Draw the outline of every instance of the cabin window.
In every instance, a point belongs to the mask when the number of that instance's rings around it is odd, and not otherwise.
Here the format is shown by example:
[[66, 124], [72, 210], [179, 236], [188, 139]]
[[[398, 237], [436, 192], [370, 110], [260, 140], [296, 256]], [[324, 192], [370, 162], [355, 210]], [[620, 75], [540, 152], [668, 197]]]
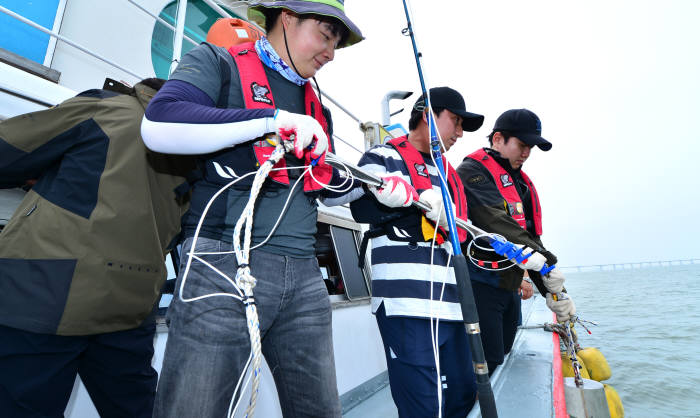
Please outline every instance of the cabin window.
[[[55, 41], [48, 35], [4, 13], [0, 13], [0, 28], [2, 28], [2, 36], [0, 36], [0, 47], [27, 59], [46, 66], [50, 65], [55, 45]], [[19, 0], [6, 0], [1, 2], [4, 7], [32, 21], [45, 28], [57, 32], [60, 25], [66, 0], [43, 0], [39, 1]]]
[[[208, 30], [221, 16], [202, 0], [189, 0], [187, 5], [184, 34], [198, 44], [205, 41]], [[151, 48], [151, 55], [154, 71], [157, 77], [167, 79], [173, 55], [173, 46], [174, 30], [158, 21], [156, 21], [153, 32]], [[178, 1], [172, 1], [167, 4], [158, 16], [173, 26], [176, 26], [177, 8]], [[183, 38], [182, 49], [182, 56], [196, 46]], [[241, 18], [232, 12], [231, 17]]]

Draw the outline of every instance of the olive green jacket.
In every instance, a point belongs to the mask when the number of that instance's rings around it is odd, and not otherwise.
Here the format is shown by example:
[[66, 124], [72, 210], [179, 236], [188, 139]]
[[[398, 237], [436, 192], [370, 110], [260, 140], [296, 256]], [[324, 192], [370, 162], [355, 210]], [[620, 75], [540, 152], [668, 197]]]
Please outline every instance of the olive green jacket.
[[89, 90], [51, 109], [22, 115], [0, 123], [0, 188], [18, 187], [33, 179], [37, 181], [0, 234], [0, 324], [33, 332], [63, 335], [86, 335], [130, 329], [140, 326], [152, 311], [167, 273], [163, 261], [180, 230], [180, 219], [187, 209], [186, 194], [178, 194], [177, 187], [185, 184], [185, 176], [193, 168], [190, 159], [153, 153], [146, 149], [140, 135], [140, 126], [145, 107], [157, 90], [139, 82], [129, 95], [103, 90]]

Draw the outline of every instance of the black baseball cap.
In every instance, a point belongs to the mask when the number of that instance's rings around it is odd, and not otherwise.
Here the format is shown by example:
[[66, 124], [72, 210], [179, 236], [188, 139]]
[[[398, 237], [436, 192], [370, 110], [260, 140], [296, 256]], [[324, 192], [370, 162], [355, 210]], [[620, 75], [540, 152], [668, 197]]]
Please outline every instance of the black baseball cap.
[[[430, 89], [430, 100], [433, 109], [442, 108], [446, 109], [463, 118], [462, 127], [464, 131], [473, 132], [479, 129], [482, 125], [484, 120], [484, 116], [466, 111], [465, 101], [460, 93], [455, 90], [448, 87], [436, 87]], [[421, 95], [414, 105], [414, 109], [422, 112], [425, 108], [425, 95]]]
[[538, 146], [542, 151], [547, 151], [552, 148], [552, 144], [541, 136], [541, 121], [535, 113], [527, 109], [511, 109], [500, 115], [496, 121], [493, 132], [499, 132], [506, 131], [519, 139], [523, 142], [531, 146]]

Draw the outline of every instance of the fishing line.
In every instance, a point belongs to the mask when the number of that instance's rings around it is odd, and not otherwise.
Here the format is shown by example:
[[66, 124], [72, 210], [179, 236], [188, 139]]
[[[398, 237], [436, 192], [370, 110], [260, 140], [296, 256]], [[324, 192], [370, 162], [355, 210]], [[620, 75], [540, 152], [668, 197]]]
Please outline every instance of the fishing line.
[[506, 238], [499, 234], [487, 233], [477, 235], [472, 239], [468, 245], [466, 253], [470, 260], [473, 265], [480, 269], [488, 271], [501, 271], [509, 269], [517, 265], [511, 261], [511, 264], [504, 267], [498, 268], [487, 267], [479, 265], [479, 261], [490, 264], [495, 263], [500, 264], [501, 262], [510, 261], [507, 257], [499, 260], [491, 261], [478, 260], [471, 255], [471, 250], [472, 246], [484, 251], [495, 252], [494, 248], [489, 248], [483, 247], [478, 244], [476, 244], [476, 240], [482, 238], [491, 238], [500, 237], [504, 239]]
[[[500, 271], [509, 269], [517, 265], [513, 263], [504, 267], [498, 268], [492, 268], [479, 265], [478, 260], [473, 257], [470, 250], [472, 246], [474, 246], [484, 251], [495, 252], [495, 250], [491, 247], [483, 247], [476, 243], [477, 239], [485, 237], [486, 238], [494, 238], [498, 237], [505, 239], [502, 235], [493, 233], [485, 233], [475, 236], [469, 243], [467, 249], [467, 255], [472, 263], [474, 265], [480, 269], [488, 271]], [[438, 129], [435, 129], [436, 136], [442, 149], [446, 150], [442, 137]], [[428, 119], [429, 129], [430, 129], [431, 124], [437, 117], [434, 112], [431, 105], [430, 111], [433, 117]], [[445, 172], [447, 172], [452, 165], [447, 158], [443, 158], [443, 160], [446, 164], [446, 168]], [[502, 262], [509, 261], [508, 257], [497, 261], [489, 261], [489, 263], [495, 262], [500, 264]], [[439, 169], [438, 171], [438, 175], [447, 185], [447, 182]], [[430, 154], [433, 164], [437, 166], [433, 153], [431, 152]], [[449, 204], [453, 204], [452, 196], [448, 192]], [[430, 96], [429, 91], [427, 96]]]
[[[431, 326], [431, 337], [433, 348], [434, 361], [436, 366], [438, 409], [438, 417], [442, 417], [442, 382], [439, 355], [439, 341], [437, 341], [439, 334], [438, 330], [439, 322], [439, 318], [434, 318], [431, 304], [431, 316], [430, 320]], [[437, 138], [443, 149], [445, 149], [438, 129], [434, 126], [435, 120], [435, 115], [432, 108], [432, 103], [430, 99], [430, 91], [427, 87], [426, 77], [422, 72], [419, 65], [420, 80], [425, 94], [425, 107], [430, 113], [430, 117], [427, 118], [429, 133], [436, 133]], [[436, 168], [441, 187], [448, 187], [447, 182], [431, 150], [430, 155], [432, 162]], [[447, 197], [448, 202], [444, 202], [438, 213], [441, 217], [442, 210], [445, 210], [446, 204], [452, 205], [451, 197], [449, 193], [444, 193], [443, 198]], [[410, 1], [404, 1], [408, 9], [411, 16], [415, 16]], [[435, 224], [435, 230], [433, 240], [433, 246], [435, 241], [440, 217], [437, 217]], [[431, 289], [430, 295], [432, 300], [433, 291], [432, 287], [432, 266], [431, 269], [431, 279], [430, 283]], [[441, 301], [444, 293], [445, 282], [443, 281], [441, 296]], [[433, 335], [433, 321], [435, 321], [435, 332]], [[431, 266], [433, 265], [432, 250], [431, 252]], [[415, 18], [413, 22], [408, 24], [415, 25]], [[415, 37], [412, 37], [413, 42], [415, 43]], [[447, 159], [443, 157], [443, 162]], [[447, 272], [449, 272], [449, 264]], [[408, 28], [409, 32], [412, 30]]]
[[[244, 372], [240, 375], [230, 401], [228, 410], [227, 414], [227, 418], [233, 418], [240, 404], [242, 397], [238, 399], [240, 400], [234, 405], [234, 401], [238, 392], [239, 388], [241, 389], [247, 387], [249, 382], [252, 375], [247, 373], [247, 371], [250, 366], [252, 359], [253, 354], [251, 350], [243, 370]], [[244, 376], [248, 375], [245, 382], [242, 387], [240, 386]], [[231, 410], [233, 406], [233, 411]]]
[[[219, 189], [208, 201], [196, 227], [179, 290], [179, 298], [184, 304], [217, 296], [231, 297], [244, 303], [251, 346], [251, 351], [233, 392], [227, 413], [228, 418], [233, 416], [240, 405], [242, 396], [231, 410], [238, 391], [248, 386], [251, 378], [253, 379], [250, 401], [245, 416], [252, 417], [256, 404], [261, 372], [261, 362], [262, 358], [259, 323], [253, 292], [257, 280], [251, 274], [248, 259], [251, 250], [258, 248], [266, 243], [277, 229], [287, 210], [295, 189], [307, 173], [318, 184], [324, 189], [341, 193], [351, 190], [354, 184], [353, 174], [347, 169], [345, 179], [340, 185], [334, 186], [320, 182], [315, 177], [311, 166], [272, 168], [285, 155], [285, 146], [280, 141], [271, 155], [256, 172], [247, 173], [243, 176], [237, 176], [233, 169], [226, 167], [230, 176], [215, 162], [215, 169], [223, 178], [236, 178]], [[233, 251], [221, 252], [195, 252], [196, 245], [203, 223], [212, 204], [223, 192], [241, 180], [254, 174], [255, 178], [251, 187], [249, 199], [235, 225], [233, 235]], [[264, 240], [251, 248], [250, 244], [254, 214], [254, 206], [263, 184], [271, 171], [297, 169], [302, 167], [304, 170], [291, 187], [287, 198], [274, 225]], [[183, 297], [185, 286], [193, 259], [197, 260], [225, 279], [238, 294], [218, 292], [187, 298]], [[238, 266], [234, 280], [199, 256], [217, 254], [222, 255], [235, 253]], [[285, 26], [283, 25], [283, 34], [286, 50], [295, 71], [300, 74], [294, 63], [289, 50]], [[241, 230], [245, 224], [243, 249], [240, 244]], [[247, 374], [249, 375], [242, 387], [242, 378]], [[315, 88], [320, 92], [318, 84], [314, 77]], [[252, 373], [247, 373], [252, 367]]]
[[[434, 255], [437, 233], [437, 228], [436, 226], [431, 244], [431, 257], [430, 280], [430, 319], [431, 341], [436, 368], [439, 411], [439, 417], [442, 401], [442, 381], [439, 351], [439, 325], [440, 317], [434, 313], [435, 300], [433, 298], [433, 273], [435, 265], [434, 262]], [[440, 295], [437, 302], [442, 302], [446, 284], [450, 271], [450, 265], [452, 253], [444, 249], [447, 255], [446, 270], [443, 277]], [[442, 305], [439, 305], [442, 311]]]
[[[459, 240], [453, 207], [445, 205], [451, 201], [449, 194], [449, 186], [445, 180], [446, 172], [442, 172], [440, 185], [447, 217], [450, 240], [454, 257], [455, 277], [463, 319], [472, 353], [472, 359], [475, 375], [480, 407], [483, 417], [497, 417], [494, 394], [489, 381], [486, 362], [484, 358], [476, 309], [472, 290], [469, 286], [467, 263], [462, 253]], [[411, 18], [412, 12], [409, 12], [408, 0], [403, 0], [404, 9], [408, 26], [401, 32], [410, 36], [422, 91], [428, 101], [425, 106], [431, 109], [430, 95], [425, 83], [421, 61], [421, 54], [418, 49]], [[436, 164], [439, 171], [443, 170], [443, 160], [436, 132], [431, 131], [431, 148], [436, 157]], [[438, 406], [438, 416], [442, 414], [441, 401]], [[439, 400], [442, 393], [441, 388], [438, 392]], [[460, 275], [464, 274], [467, 277], [457, 276], [458, 270]], [[435, 130], [434, 125], [430, 124], [431, 129]]]
[[[254, 378], [251, 399], [245, 416], [252, 416], [255, 407], [261, 370], [260, 365], [261, 360], [259, 332], [259, 322], [252, 291], [257, 280], [250, 275], [247, 259], [250, 250], [255, 249], [265, 244], [275, 232], [285, 214], [295, 189], [307, 172], [323, 188], [331, 191], [340, 192], [348, 191], [353, 187], [354, 179], [352, 172], [346, 170], [346, 177], [340, 185], [334, 186], [319, 181], [313, 176], [311, 166], [306, 166], [275, 168], [268, 168], [265, 164], [272, 166], [284, 156], [285, 150], [282, 144], [278, 144], [272, 155], [257, 172], [252, 172], [236, 178], [219, 189], [209, 200], [197, 224], [188, 255], [186, 266], [180, 285], [178, 298], [184, 303], [188, 303], [212, 297], [221, 296], [229, 297], [242, 301], [246, 307], [247, 322], [251, 339], [251, 351], [235, 388], [229, 405], [228, 416], [236, 412], [240, 404], [242, 397], [236, 403], [232, 413], [231, 408], [238, 392], [248, 385], [251, 378]], [[213, 202], [225, 191], [238, 182], [251, 175], [256, 175], [249, 199], [243, 212], [246, 216], [240, 216], [233, 233], [234, 243], [234, 250], [221, 252], [198, 252], [194, 251], [204, 221]], [[269, 172], [295, 169], [305, 169], [291, 187], [287, 198], [274, 225], [263, 241], [251, 248], [250, 244], [253, 215], [253, 206]], [[208, 267], [228, 282], [238, 294], [223, 292], [218, 292], [187, 298], [183, 296], [192, 260], [196, 260]], [[235, 281], [226, 274], [201, 257], [205, 255], [224, 255], [236, 253], [239, 267], [237, 272]], [[239, 241], [241, 229], [247, 223], [242, 251]], [[245, 382], [241, 387], [242, 378], [247, 374], [249, 375]], [[253, 373], [247, 373], [254, 362]], [[262, 169], [266, 170], [265, 175], [261, 175]]]

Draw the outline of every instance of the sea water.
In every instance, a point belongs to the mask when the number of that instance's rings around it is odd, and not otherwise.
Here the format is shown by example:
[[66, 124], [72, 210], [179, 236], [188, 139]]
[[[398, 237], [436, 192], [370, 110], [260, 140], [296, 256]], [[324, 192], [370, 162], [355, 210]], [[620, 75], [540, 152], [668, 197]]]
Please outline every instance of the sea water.
[[580, 318], [597, 322], [598, 326], [590, 327], [592, 334], [588, 335], [582, 327], [577, 326], [581, 347], [593, 346], [600, 349], [607, 359], [612, 371], [612, 377], [605, 382], [615, 387], [622, 399], [626, 417], [700, 417], [700, 265], [676, 265], [670, 266], [607, 271], [566, 272], [566, 287], [574, 299]]

